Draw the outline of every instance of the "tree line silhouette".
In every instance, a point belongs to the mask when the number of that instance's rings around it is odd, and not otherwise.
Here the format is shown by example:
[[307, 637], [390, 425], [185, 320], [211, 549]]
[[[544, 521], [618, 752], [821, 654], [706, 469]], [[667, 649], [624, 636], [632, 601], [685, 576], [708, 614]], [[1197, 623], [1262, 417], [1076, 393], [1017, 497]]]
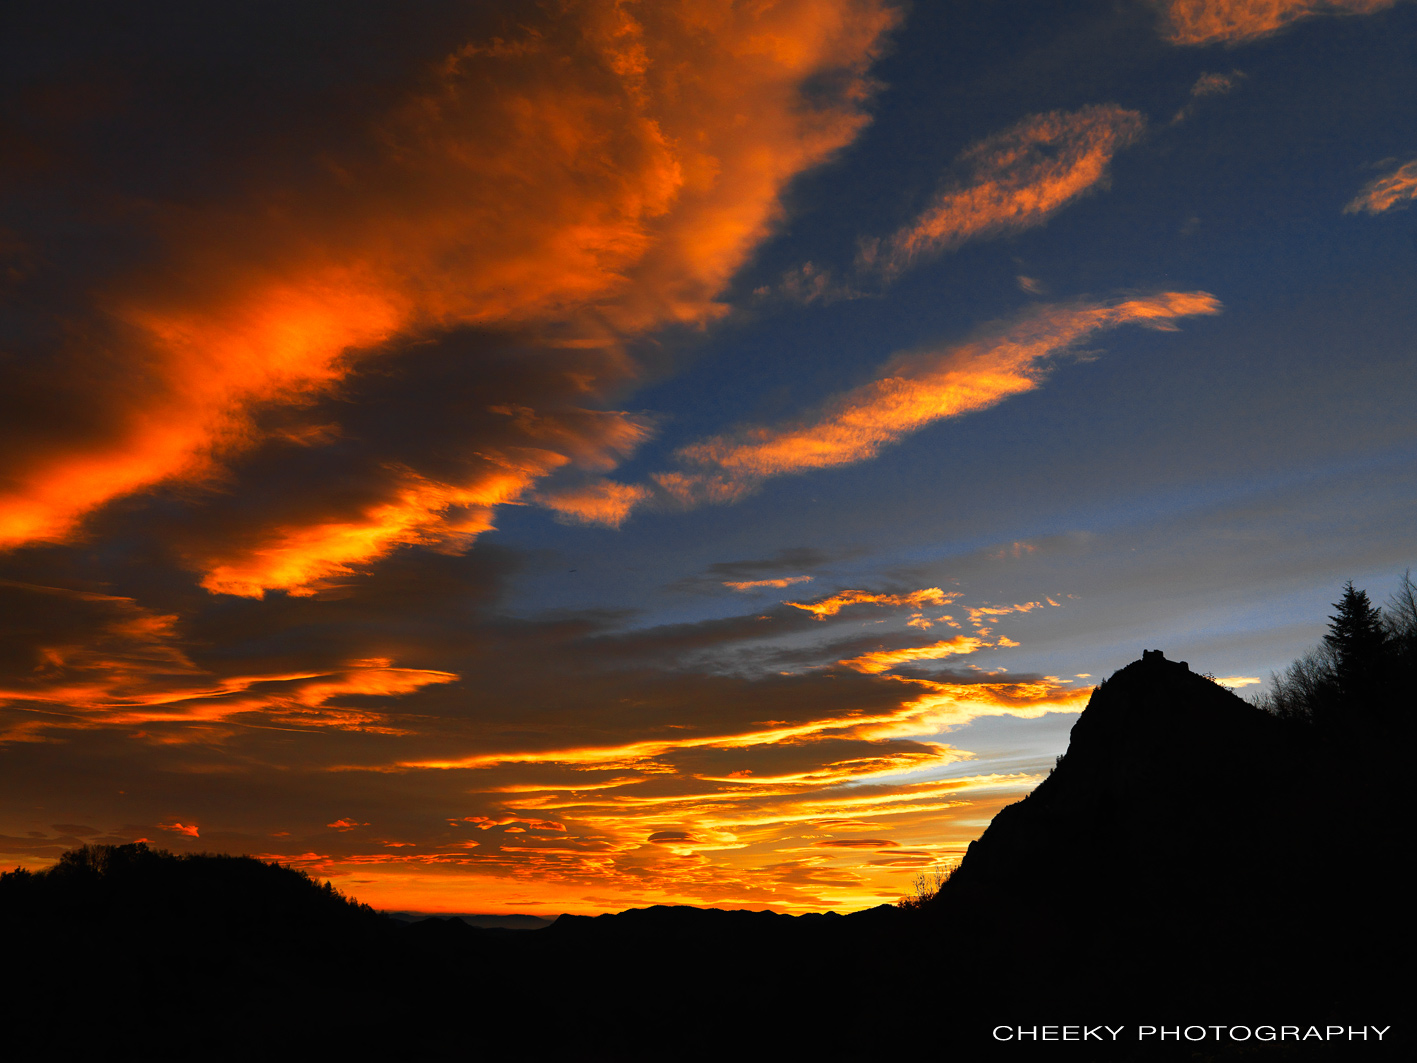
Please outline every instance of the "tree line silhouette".
[[1366, 592], [1347, 582], [1321, 643], [1293, 662], [1284, 672], [1271, 676], [1271, 689], [1253, 699], [1256, 706], [1284, 719], [1334, 732], [1388, 732], [1412, 728], [1412, 706], [1417, 683], [1417, 589], [1408, 570], [1384, 610], [1372, 604]]

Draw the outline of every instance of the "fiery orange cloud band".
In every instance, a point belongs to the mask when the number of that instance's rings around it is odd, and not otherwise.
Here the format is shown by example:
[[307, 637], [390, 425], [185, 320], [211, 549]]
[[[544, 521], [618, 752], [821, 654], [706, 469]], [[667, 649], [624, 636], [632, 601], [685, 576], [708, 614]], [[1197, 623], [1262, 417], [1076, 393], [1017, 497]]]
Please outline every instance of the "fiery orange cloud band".
[[[242, 719], [282, 720], [299, 726], [399, 734], [376, 709], [341, 707], [337, 700], [348, 696], [399, 697], [433, 685], [455, 682], [460, 676], [448, 671], [396, 667], [387, 657], [349, 661], [336, 672], [310, 671], [215, 677], [194, 666], [174, 643], [169, 617], [145, 618], [159, 623], [145, 626], [127, 617], [109, 625], [95, 645], [87, 647], [45, 646], [40, 651], [53, 675], [37, 675], [31, 685], [0, 688], [0, 704], [43, 710], [44, 732], [146, 724], [192, 725]], [[0, 742], [44, 740], [34, 727], [22, 727], [14, 733], [0, 733]], [[178, 733], [170, 741], [186, 740]], [[121, 604], [127, 599], [107, 599]]]
[[879, 674], [903, 664], [926, 660], [939, 660], [958, 655], [971, 653], [991, 645], [984, 639], [972, 636], [958, 636], [952, 639], [939, 641], [926, 646], [868, 653], [856, 658], [839, 661], [841, 665], [866, 674]]
[[[583, 766], [632, 766], [675, 751], [704, 748], [741, 749], [785, 743], [833, 734], [872, 740], [929, 734], [983, 715], [1016, 715], [1031, 718], [1050, 712], [1080, 712], [1091, 689], [1073, 689], [1053, 677], [1029, 682], [962, 684], [898, 677], [885, 677], [902, 685], [903, 700], [891, 712], [814, 719], [795, 724], [767, 725], [745, 732], [675, 738], [653, 738], [612, 746], [589, 746], [418, 759], [398, 763], [396, 770], [422, 769], [473, 770], [509, 764], [553, 764]], [[961, 640], [948, 640], [963, 647]]]
[[870, 604], [880, 606], [905, 606], [942, 605], [961, 596], [956, 592], [947, 594], [939, 588], [925, 588], [906, 594], [899, 595], [879, 594], [857, 590], [848, 590], [815, 602], [786, 602], [785, 604], [811, 613], [815, 619], [821, 620], [836, 615], [845, 607], [858, 604]]
[[1397, 0], [1161, 0], [1163, 37], [1171, 43], [1181, 45], [1238, 44], [1273, 34], [1295, 21], [1318, 14], [1370, 14], [1392, 6]]
[[[385, 657], [350, 660], [336, 668], [216, 677], [186, 660], [174, 624], [119, 596], [27, 586], [11, 589], [99, 612], [90, 638], [35, 644], [53, 672], [4, 693], [10, 716], [43, 715], [49, 740], [73, 741], [75, 729], [87, 729], [86, 741], [146, 742], [198, 750], [279, 733], [281, 743], [333, 731], [314, 742], [341, 750], [317, 765], [314, 776], [339, 781], [361, 771], [412, 776], [403, 786], [452, 788], [438, 827], [404, 835], [380, 801], [322, 808], [303, 830], [293, 821], [270, 838], [302, 837], [276, 856], [333, 875], [359, 895], [390, 906], [518, 907], [519, 897], [578, 910], [600, 903], [621, 909], [643, 896], [703, 904], [751, 902], [786, 909], [862, 906], [899, 896], [901, 877], [967, 842], [995, 807], [1037, 781], [1031, 770], [939, 778], [972, 754], [934, 740], [940, 732], [985, 715], [1033, 716], [1079, 710], [1089, 694], [1057, 679], [959, 684], [850, 669], [829, 682], [872, 687], [870, 701], [815, 702], [802, 713], [775, 702], [730, 721], [679, 713], [641, 718], [612, 745], [595, 744], [596, 729], [559, 743], [560, 729], [543, 727], [492, 752], [484, 729], [466, 727], [430, 689], [456, 681], [454, 673], [396, 667]], [[263, 850], [257, 837], [236, 834], [213, 812], [175, 803], [150, 817], [148, 833], [200, 828], [201, 844]], [[937, 587], [893, 595], [842, 592], [828, 608], [933, 603], [945, 595]], [[886, 863], [866, 860], [863, 841], [899, 843], [885, 848], [911, 854]], [[394, 713], [371, 699], [434, 694]], [[423, 773], [440, 768], [460, 773], [441, 782]]]
[[[790, 0], [770, 5], [734, 5], [688, 0], [631, 7], [611, 0], [587, 1], [527, 12], [520, 36], [459, 44], [388, 112], [369, 116], [365, 140], [342, 158], [321, 158], [303, 185], [252, 188], [243, 196], [195, 211], [184, 204], [154, 210], [163, 260], [142, 273], [113, 278], [96, 296], [91, 315], [121, 339], [122, 384], [101, 397], [101, 437], [28, 447], [0, 496], [0, 547], [74, 537], [84, 516], [113, 499], [168, 481], [201, 479], [262, 437], [256, 414], [264, 407], [306, 403], [359, 371], [361, 353], [457, 328], [518, 329], [549, 350], [575, 350], [615, 347], [623, 338], [672, 323], [705, 321], [723, 313], [716, 294], [781, 216], [780, 193], [792, 177], [849, 143], [867, 120], [862, 105], [872, 89], [866, 71], [899, 13], [880, 0]], [[585, 454], [552, 445], [541, 453], [495, 455], [488, 470], [446, 483], [422, 470], [393, 468], [377, 488], [380, 498], [308, 525], [278, 524], [238, 549], [198, 551], [194, 561], [212, 592], [256, 596], [273, 587], [300, 593], [411, 542], [459, 546], [489, 527], [489, 507], [518, 500], [542, 477]], [[632, 504], [634, 488], [551, 495], [547, 504], [570, 519], [614, 520]], [[599, 454], [632, 446], [639, 428], [625, 418], [606, 417], [607, 439], [583, 439], [578, 450]]]

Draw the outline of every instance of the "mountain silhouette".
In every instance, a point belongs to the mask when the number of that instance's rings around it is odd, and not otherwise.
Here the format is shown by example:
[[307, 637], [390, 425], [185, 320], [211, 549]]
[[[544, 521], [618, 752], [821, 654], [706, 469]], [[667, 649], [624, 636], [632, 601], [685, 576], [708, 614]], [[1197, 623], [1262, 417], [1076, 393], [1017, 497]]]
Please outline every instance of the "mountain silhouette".
[[1072, 730], [1069, 748], [1050, 775], [1024, 799], [1001, 810], [922, 913], [967, 949], [1046, 958], [1052, 1005], [1092, 1013], [1103, 999], [1112, 1015], [1201, 1022], [1200, 1015], [1321, 1015], [1356, 1024], [1404, 1013], [1391, 977], [1393, 943], [1406, 935], [1398, 836], [1406, 803], [1395, 749], [1359, 730], [1345, 739], [1268, 714], [1159, 651], [1150, 651], [1100, 685]]
[[1313, 727], [1263, 711], [1155, 650], [1099, 685], [1073, 729], [1067, 754], [1028, 797], [1002, 810], [930, 902], [813, 916], [659, 906], [592, 918], [564, 915], [543, 930], [471, 925], [460, 917], [401, 920], [377, 914], [296, 871], [244, 857], [164, 854], [141, 845], [84, 847], [44, 872], [0, 876], [0, 929], [24, 978], [10, 1039], [23, 1048], [105, 1051], [139, 1020], [162, 1042], [208, 1059], [337, 1052], [406, 1056], [499, 1047], [533, 1059], [577, 1053], [595, 1058], [848, 1057], [923, 1051], [966, 1058], [1208, 1059], [1377, 1058], [1401, 1051], [1396, 1031], [1382, 1045], [1236, 1044], [1000, 1045], [989, 1034], [996, 1025], [1059, 1023], [1325, 1023], [1392, 1025], [1406, 1010], [1391, 966], [1407, 955], [1400, 867], [1406, 803], [1398, 748], [1383, 733]]

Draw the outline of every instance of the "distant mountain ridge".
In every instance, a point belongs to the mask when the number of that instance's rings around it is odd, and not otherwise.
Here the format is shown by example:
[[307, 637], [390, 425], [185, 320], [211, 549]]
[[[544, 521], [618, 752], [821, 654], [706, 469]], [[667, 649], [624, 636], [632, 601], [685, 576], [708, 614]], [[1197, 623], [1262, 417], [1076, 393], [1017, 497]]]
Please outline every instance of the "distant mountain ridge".
[[413, 923], [428, 920], [457, 920], [471, 927], [487, 929], [530, 930], [544, 929], [556, 921], [557, 916], [547, 917], [519, 913], [505, 914], [465, 913], [437, 913], [406, 911], [384, 911], [384, 916], [402, 923]]

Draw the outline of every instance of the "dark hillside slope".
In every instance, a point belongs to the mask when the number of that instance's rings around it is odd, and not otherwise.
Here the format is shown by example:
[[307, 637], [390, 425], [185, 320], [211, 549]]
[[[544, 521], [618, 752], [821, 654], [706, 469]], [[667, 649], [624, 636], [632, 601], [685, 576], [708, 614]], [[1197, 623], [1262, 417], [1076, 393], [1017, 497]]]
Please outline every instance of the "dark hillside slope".
[[1070, 747], [1053, 772], [1028, 797], [1000, 812], [928, 909], [929, 917], [956, 928], [972, 946], [1045, 959], [1057, 1000], [1106, 1001], [1119, 1009], [1182, 1012], [1191, 1007], [1279, 1006], [1313, 1013], [1359, 1009], [1367, 1022], [1395, 1002], [1390, 970], [1408, 925], [1399, 891], [1397, 832], [1406, 828], [1395, 750], [1355, 733], [1339, 738], [1275, 718], [1155, 650], [1115, 674], [1097, 690], [1072, 731]]

